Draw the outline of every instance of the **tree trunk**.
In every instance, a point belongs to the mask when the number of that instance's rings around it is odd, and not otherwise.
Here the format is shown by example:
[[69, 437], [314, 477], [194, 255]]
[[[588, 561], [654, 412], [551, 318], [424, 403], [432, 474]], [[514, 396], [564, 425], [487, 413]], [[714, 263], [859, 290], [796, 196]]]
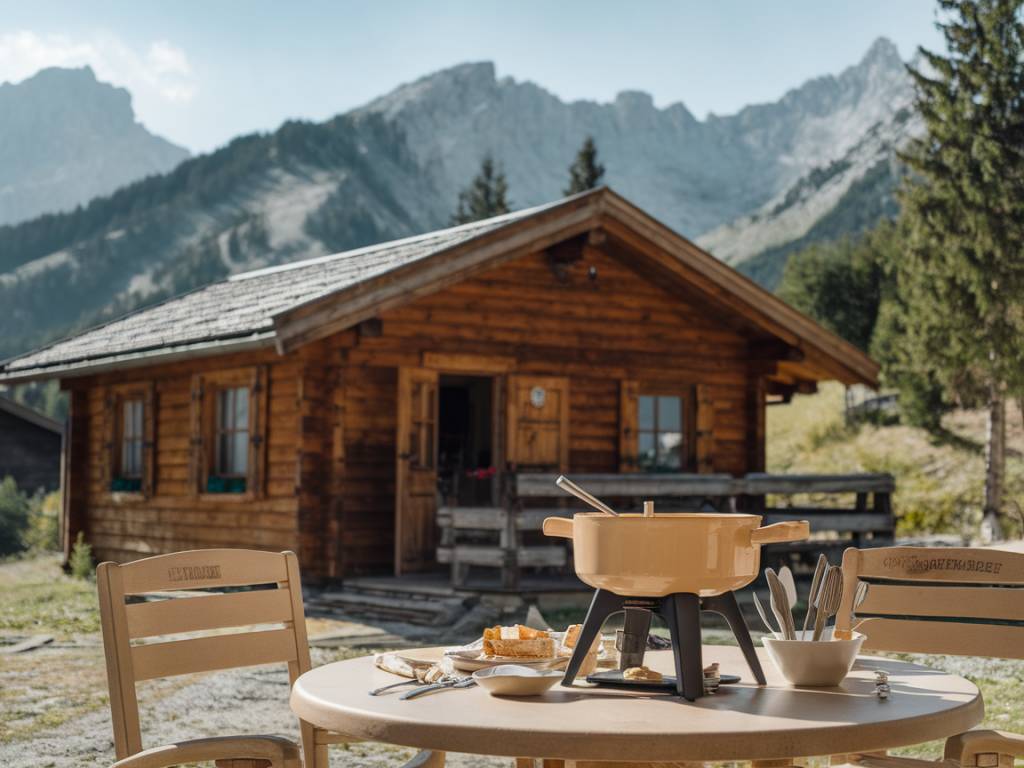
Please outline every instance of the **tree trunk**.
[[1001, 540], [1002, 534], [1000, 515], [1002, 507], [1005, 470], [1005, 453], [1006, 433], [1005, 418], [1006, 410], [1005, 397], [998, 383], [990, 385], [988, 412], [985, 464], [985, 491], [983, 521], [983, 528], [992, 540]]

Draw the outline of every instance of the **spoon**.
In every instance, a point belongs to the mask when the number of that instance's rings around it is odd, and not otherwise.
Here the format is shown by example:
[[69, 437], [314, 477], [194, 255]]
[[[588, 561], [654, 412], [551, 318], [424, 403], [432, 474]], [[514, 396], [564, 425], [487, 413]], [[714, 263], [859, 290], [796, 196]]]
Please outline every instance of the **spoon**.
[[810, 621], [814, 615], [818, 592], [821, 586], [823, 576], [829, 564], [826, 555], [820, 554], [816, 566], [808, 595], [808, 604], [802, 629], [806, 634]]
[[608, 515], [614, 516], [618, 516], [618, 513], [589, 493], [575, 484], [563, 475], [560, 475], [555, 482], [557, 486], [580, 499], [589, 505]]
[[830, 566], [826, 572], [821, 586], [816, 605], [816, 612], [813, 637], [814, 642], [820, 640], [824, 627], [828, 620], [838, 612], [843, 592], [843, 572], [840, 567]]

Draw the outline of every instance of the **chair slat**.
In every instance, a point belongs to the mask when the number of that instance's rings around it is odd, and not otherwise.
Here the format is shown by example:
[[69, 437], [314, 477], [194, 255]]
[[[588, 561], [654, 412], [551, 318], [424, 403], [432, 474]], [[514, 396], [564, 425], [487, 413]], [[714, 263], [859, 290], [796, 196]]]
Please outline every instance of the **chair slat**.
[[289, 591], [283, 588], [224, 594], [215, 594], [126, 605], [128, 632], [132, 639], [160, 635], [199, 631], [258, 624], [285, 622], [292, 620], [292, 607]]
[[924, 584], [897, 586], [877, 583], [870, 586], [866, 598], [856, 612], [861, 615], [878, 614], [1024, 621], [1024, 589], [1018, 588], [938, 586]]
[[125, 594], [137, 594], [151, 592], [252, 585], [270, 583], [282, 583], [287, 581], [287, 571], [284, 556], [280, 553], [225, 549], [207, 549], [151, 557], [121, 566]]
[[882, 651], [1024, 659], [1024, 627], [982, 624], [869, 618], [857, 625], [855, 630], [866, 635], [863, 651]]
[[281, 629], [214, 636], [136, 646], [131, 651], [136, 681], [185, 674], [282, 662], [294, 662], [297, 658], [294, 630], [287, 628]]

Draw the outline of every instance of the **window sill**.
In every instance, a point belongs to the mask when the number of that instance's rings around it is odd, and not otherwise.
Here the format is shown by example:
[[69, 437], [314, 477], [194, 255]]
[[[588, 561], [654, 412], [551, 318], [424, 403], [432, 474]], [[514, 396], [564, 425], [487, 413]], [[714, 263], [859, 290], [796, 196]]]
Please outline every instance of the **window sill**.
[[145, 494], [140, 491], [116, 491], [110, 490], [107, 495], [109, 501], [116, 504], [135, 503], [146, 500]]
[[202, 503], [217, 503], [226, 502], [231, 503], [250, 502], [256, 499], [255, 495], [251, 492], [248, 491], [244, 492], [221, 492], [217, 493], [203, 492], [198, 495], [198, 500]]

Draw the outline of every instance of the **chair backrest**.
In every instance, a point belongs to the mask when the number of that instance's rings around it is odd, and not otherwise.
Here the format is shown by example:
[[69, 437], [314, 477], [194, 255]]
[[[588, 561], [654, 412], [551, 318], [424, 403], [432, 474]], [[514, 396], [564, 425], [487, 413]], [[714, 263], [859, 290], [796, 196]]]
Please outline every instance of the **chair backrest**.
[[[234, 549], [208, 549], [156, 556], [121, 565], [107, 561], [97, 567], [97, 581], [117, 759], [121, 759], [143, 750], [135, 683], [140, 681], [183, 674], [282, 662], [287, 663], [291, 682], [311, 667], [297, 558], [292, 552], [277, 553]], [[270, 585], [263, 589], [181, 596], [167, 595], [167, 599], [126, 603], [128, 597], [145, 594]], [[161, 638], [159, 642], [134, 642], [150, 638], [213, 631], [220, 633], [184, 638]], [[252, 625], [275, 625], [270, 627], [253, 627], [251, 631], [224, 633], [226, 629], [248, 627]]]
[[[835, 623], [838, 634], [854, 629], [865, 635], [864, 650], [982, 656], [1024, 659], [1024, 554], [987, 548], [884, 547], [872, 549], [847, 549], [843, 556], [844, 588], [842, 603]], [[869, 584], [863, 604], [853, 607], [859, 581]]]

